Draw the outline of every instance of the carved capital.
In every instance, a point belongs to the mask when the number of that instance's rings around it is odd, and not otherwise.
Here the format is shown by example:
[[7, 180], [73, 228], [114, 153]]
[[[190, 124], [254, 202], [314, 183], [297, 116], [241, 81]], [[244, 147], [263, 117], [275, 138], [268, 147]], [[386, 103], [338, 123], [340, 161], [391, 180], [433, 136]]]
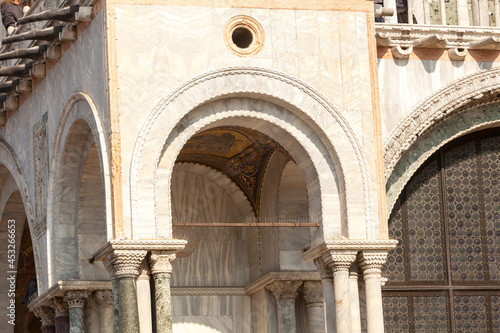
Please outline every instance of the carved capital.
[[54, 311], [48, 306], [42, 306], [34, 310], [34, 315], [40, 319], [42, 323], [42, 327], [50, 326], [54, 326]]
[[313, 261], [318, 271], [319, 272], [322, 279], [333, 279], [333, 276], [331, 268], [327, 265], [325, 263], [322, 258], [317, 258]]
[[323, 303], [323, 292], [322, 283], [318, 281], [308, 281], [304, 282], [303, 292], [306, 303], [307, 304], [319, 303]]
[[356, 250], [328, 250], [322, 257], [325, 264], [329, 266], [334, 274], [341, 272], [345, 272], [348, 273], [349, 269], [354, 261], [356, 260], [357, 252]]
[[68, 304], [69, 308], [79, 308], [77, 307], [83, 308], [85, 302], [88, 297], [88, 295], [86, 291], [67, 291], [65, 294], [64, 299]]
[[139, 275], [139, 268], [147, 253], [147, 250], [114, 250], [107, 255], [104, 263], [106, 268], [113, 278], [118, 277], [130, 276], [134, 276], [134, 277]]
[[303, 281], [276, 281], [266, 286], [266, 288], [272, 292], [277, 300], [286, 299], [293, 299], [297, 298], [298, 294], [298, 288], [302, 285]]
[[151, 272], [154, 275], [160, 273], [167, 273], [172, 274], [172, 263], [176, 257], [175, 251], [152, 251], [149, 257], [149, 261]]
[[99, 306], [106, 305], [108, 306], [113, 304], [113, 300], [112, 291], [110, 290], [98, 290], [93, 293], [93, 297]]
[[55, 298], [51, 299], [49, 303], [55, 314], [55, 317], [67, 317], [69, 316], [69, 312], [68, 303], [64, 301], [65, 300], [61, 297], [53, 297]]
[[370, 250], [364, 250], [360, 252], [358, 259], [360, 268], [363, 272], [364, 277], [371, 275], [381, 276], [381, 268], [387, 259], [388, 251], [386, 250], [376, 250], [378, 251]]

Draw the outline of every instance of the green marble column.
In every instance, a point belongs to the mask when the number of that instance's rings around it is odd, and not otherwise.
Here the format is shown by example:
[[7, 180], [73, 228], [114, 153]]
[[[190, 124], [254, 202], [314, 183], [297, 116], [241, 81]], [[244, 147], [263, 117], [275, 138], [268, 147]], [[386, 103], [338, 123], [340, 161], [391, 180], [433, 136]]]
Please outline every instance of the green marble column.
[[139, 331], [138, 304], [137, 306], [137, 295], [134, 276], [123, 276], [121, 277], [117, 277], [116, 282], [118, 286], [118, 301], [119, 323], [120, 333], [138, 333]]
[[151, 271], [154, 278], [155, 288], [155, 298], [156, 320], [156, 333], [172, 333], [172, 319], [171, 302], [170, 283], [172, 268], [171, 263], [175, 260], [176, 256], [175, 251], [152, 251], [149, 259]]
[[83, 308], [88, 295], [86, 291], [69, 291], [65, 293], [64, 300], [68, 303], [69, 311], [69, 315], [70, 333], [84, 333], [83, 316]]
[[112, 281], [112, 285], [113, 303], [113, 332], [116, 333], [120, 333], [119, 324], [119, 318], [118, 297], [118, 285], [115, 277]]

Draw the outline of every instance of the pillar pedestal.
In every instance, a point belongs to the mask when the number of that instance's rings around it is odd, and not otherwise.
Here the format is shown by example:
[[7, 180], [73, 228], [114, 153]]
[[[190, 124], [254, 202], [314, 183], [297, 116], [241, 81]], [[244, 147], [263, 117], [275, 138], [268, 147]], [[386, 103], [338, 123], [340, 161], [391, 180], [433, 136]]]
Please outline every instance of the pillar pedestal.
[[277, 301], [278, 315], [279, 333], [296, 333], [295, 303], [295, 300], [298, 295], [298, 288], [302, 285], [302, 281], [275, 281], [265, 287], [273, 293]]

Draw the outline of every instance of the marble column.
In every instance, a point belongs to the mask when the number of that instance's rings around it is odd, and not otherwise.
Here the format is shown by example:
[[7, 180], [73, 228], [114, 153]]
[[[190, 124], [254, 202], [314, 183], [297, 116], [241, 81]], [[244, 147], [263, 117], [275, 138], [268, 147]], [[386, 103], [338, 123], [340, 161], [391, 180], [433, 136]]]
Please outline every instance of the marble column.
[[308, 333], [325, 333], [325, 319], [324, 304], [322, 282], [318, 281], [305, 281], [303, 289], [304, 298], [306, 302], [306, 306], [308, 318]]
[[349, 269], [356, 258], [357, 251], [353, 250], [330, 250], [321, 257], [327, 265], [332, 269], [334, 281], [334, 288], [336, 307], [336, 332], [349, 333], [351, 332], [351, 307], [349, 281]]
[[55, 297], [50, 302], [51, 306], [54, 311], [55, 315], [54, 322], [55, 320], [55, 333], [70, 333], [69, 312], [68, 303], [64, 301], [63, 297]]
[[381, 280], [381, 267], [386, 262], [388, 251], [386, 250], [364, 250], [360, 252], [359, 260], [359, 264], [362, 271], [365, 283], [366, 302], [367, 322], [367, 333], [384, 333], [383, 307], [382, 303]]
[[358, 266], [355, 264], [353, 264], [350, 269], [349, 274], [349, 287], [351, 303], [351, 333], [361, 333], [361, 326], [360, 303], [359, 297], [358, 274]]
[[42, 333], [55, 333], [54, 316], [55, 315], [53, 310], [48, 306], [42, 306], [34, 310], [34, 312], [35, 316], [39, 318], [41, 320], [42, 324], [41, 329], [42, 329]]
[[155, 285], [155, 298], [156, 320], [156, 333], [172, 333], [172, 323], [171, 300], [170, 284], [172, 269], [172, 263], [176, 257], [175, 251], [151, 251], [149, 258], [151, 273], [153, 277]]
[[68, 303], [69, 311], [70, 333], [84, 333], [83, 312], [83, 308], [88, 295], [86, 291], [68, 291], [65, 293], [64, 300]]
[[122, 250], [114, 249], [106, 256], [105, 265], [114, 280], [113, 285], [113, 297], [114, 303], [113, 318], [114, 332], [127, 333], [136, 333], [140, 331], [138, 314], [137, 293], [135, 279], [139, 274], [139, 268], [147, 253], [147, 250]]
[[99, 319], [99, 333], [109, 333], [113, 332], [113, 295], [111, 290], [98, 290], [93, 293], [94, 299], [98, 305]]
[[279, 333], [296, 333], [295, 301], [298, 295], [298, 288], [302, 285], [303, 281], [276, 281], [266, 286], [266, 288], [272, 292], [277, 300], [278, 316]]
[[138, 311], [140, 327], [140, 332], [153, 332], [152, 319], [152, 310], [151, 305], [152, 303], [151, 296], [150, 273], [148, 265], [146, 261], [144, 261], [140, 269], [140, 274], [136, 281], [137, 286], [138, 306]]
[[333, 276], [332, 271], [329, 266], [325, 264], [321, 258], [314, 259], [314, 263], [317, 269], [320, 274], [322, 285], [324, 302], [325, 320], [326, 328], [326, 332], [335, 332], [336, 328], [335, 298], [333, 280]]

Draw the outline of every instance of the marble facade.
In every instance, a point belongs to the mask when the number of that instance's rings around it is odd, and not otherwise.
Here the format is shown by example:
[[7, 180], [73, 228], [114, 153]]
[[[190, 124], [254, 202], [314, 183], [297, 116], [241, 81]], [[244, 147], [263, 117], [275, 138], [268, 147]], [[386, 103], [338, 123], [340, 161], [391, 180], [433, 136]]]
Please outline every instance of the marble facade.
[[[60, 58], [37, 60], [45, 65], [46, 75], [28, 78], [33, 91], [4, 93], [18, 102], [18, 108], [2, 108], [5, 124], [0, 129], [0, 259], [0, 308], [5, 309], [14, 298], [17, 312], [16, 325], [9, 325], [7, 316], [0, 316], [0, 325], [7, 332], [66, 332], [257, 333], [384, 332], [383, 266], [398, 241], [389, 239], [388, 215], [409, 179], [432, 154], [445, 144], [474, 131], [498, 126], [499, 57], [495, 42], [497, 27], [475, 33], [453, 28], [403, 27], [397, 24], [374, 24], [373, 1], [264, 0], [74, 0], [63, 3], [90, 8], [92, 21], [67, 23], [77, 38], [59, 44]], [[9, 296], [8, 273], [17, 269], [6, 258], [9, 253], [32, 264], [20, 265], [15, 297]], [[246, 137], [235, 135], [244, 129], [268, 145], [264, 153]], [[471, 46], [457, 52], [450, 41], [455, 34], [467, 39]], [[37, 289], [22, 303], [31, 277], [36, 276]], [[32, 13], [47, 9], [41, 0], [34, 3]], [[235, 182], [235, 174], [261, 174]], [[37, 28], [27, 22], [17, 33]], [[31, 241], [21, 240], [25, 224]], [[487, 44], [480, 33], [493, 35]], [[5, 245], [14, 238], [13, 253]], [[11, 51], [10, 46], [2, 46], [0, 54]], [[189, 151], [191, 160], [178, 160]], [[250, 198], [247, 188], [260, 194]], [[442, 41], [429, 45], [429, 38]]]

